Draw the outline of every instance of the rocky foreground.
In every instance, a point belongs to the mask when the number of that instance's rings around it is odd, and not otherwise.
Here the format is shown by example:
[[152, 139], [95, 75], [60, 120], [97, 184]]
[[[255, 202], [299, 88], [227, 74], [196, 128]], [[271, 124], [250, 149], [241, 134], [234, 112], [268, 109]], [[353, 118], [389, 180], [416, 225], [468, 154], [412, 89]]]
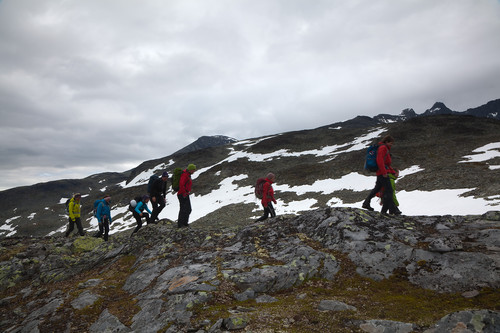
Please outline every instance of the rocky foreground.
[[8, 332], [221, 332], [225, 331], [284, 332], [500, 332], [500, 212], [490, 212], [481, 216], [385, 217], [378, 213], [348, 208], [326, 208], [312, 211], [297, 217], [281, 217], [245, 226], [212, 230], [196, 225], [179, 230], [169, 221], [143, 227], [132, 239], [129, 232], [111, 236], [109, 243], [91, 237], [15, 238], [2, 239], [0, 253], [0, 331]]

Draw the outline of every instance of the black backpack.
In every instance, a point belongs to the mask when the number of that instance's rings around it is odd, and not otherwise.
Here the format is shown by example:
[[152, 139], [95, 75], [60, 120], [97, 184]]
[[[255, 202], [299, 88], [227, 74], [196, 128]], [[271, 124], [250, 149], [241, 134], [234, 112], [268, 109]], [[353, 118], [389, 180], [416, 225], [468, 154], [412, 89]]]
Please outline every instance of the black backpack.
[[69, 204], [72, 198], [70, 198], [66, 200], [65, 205], [65, 210], [68, 215], [69, 213]]
[[150, 176], [147, 187], [147, 192], [150, 193], [151, 193], [151, 190], [152, 192], [154, 182], [158, 179], [160, 178], [162, 178], [156, 175], [151, 175], [153, 176]]

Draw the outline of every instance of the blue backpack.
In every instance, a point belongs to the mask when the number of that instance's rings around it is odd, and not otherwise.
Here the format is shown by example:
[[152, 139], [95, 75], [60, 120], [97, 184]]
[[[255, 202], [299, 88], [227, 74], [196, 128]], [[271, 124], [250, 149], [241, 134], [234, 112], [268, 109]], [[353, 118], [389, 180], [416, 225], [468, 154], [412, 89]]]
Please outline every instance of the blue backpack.
[[97, 216], [97, 209], [100, 203], [101, 203], [105, 200], [103, 199], [97, 199], [96, 201], [95, 199], [93, 206], [94, 206], [93, 213], [96, 218]]
[[374, 144], [369, 146], [366, 152], [366, 157], [365, 162], [364, 169], [369, 171], [372, 172], [376, 172], [378, 169], [377, 160], [377, 156], [378, 148], [381, 146], [378, 144]]

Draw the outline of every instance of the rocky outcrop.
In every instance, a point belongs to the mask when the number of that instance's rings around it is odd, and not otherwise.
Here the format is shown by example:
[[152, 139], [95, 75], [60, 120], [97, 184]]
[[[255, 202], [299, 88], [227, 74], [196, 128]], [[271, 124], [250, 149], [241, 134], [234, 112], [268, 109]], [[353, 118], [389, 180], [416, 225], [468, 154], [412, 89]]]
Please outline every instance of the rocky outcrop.
[[345, 208], [326, 208], [312, 211], [297, 217], [281, 217], [235, 229], [209, 230], [196, 227], [177, 229], [168, 221], [143, 227], [136, 235], [113, 235], [109, 242], [89, 237], [63, 238], [3, 239], [0, 255], [1, 316], [0, 329], [6, 332], [56, 331], [127, 332], [219, 332], [229, 330], [271, 331], [275, 328], [300, 330], [304, 329], [367, 332], [447, 332], [458, 327], [474, 332], [494, 332], [500, 330], [499, 298], [500, 236], [498, 211], [480, 216], [386, 217], [374, 212]]

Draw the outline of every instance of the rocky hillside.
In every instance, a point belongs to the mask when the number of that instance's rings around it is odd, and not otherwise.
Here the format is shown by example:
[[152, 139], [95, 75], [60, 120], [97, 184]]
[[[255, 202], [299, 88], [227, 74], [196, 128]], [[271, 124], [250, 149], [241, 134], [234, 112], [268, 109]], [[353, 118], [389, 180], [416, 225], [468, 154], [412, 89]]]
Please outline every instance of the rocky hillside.
[[5, 332], [321, 332], [500, 332], [500, 214], [492, 212], [481, 216], [404, 217], [391, 218], [358, 209], [323, 207], [295, 217], [282, 217], [232, 228], [211, 228], [194, 222], [189, 229], [177, 229], [171, 221], [145, 226], [131, 239], [128, 233], [117, 233], [107, 242], [91, 237], [3, 238], [0, 250], [0, 329]]

